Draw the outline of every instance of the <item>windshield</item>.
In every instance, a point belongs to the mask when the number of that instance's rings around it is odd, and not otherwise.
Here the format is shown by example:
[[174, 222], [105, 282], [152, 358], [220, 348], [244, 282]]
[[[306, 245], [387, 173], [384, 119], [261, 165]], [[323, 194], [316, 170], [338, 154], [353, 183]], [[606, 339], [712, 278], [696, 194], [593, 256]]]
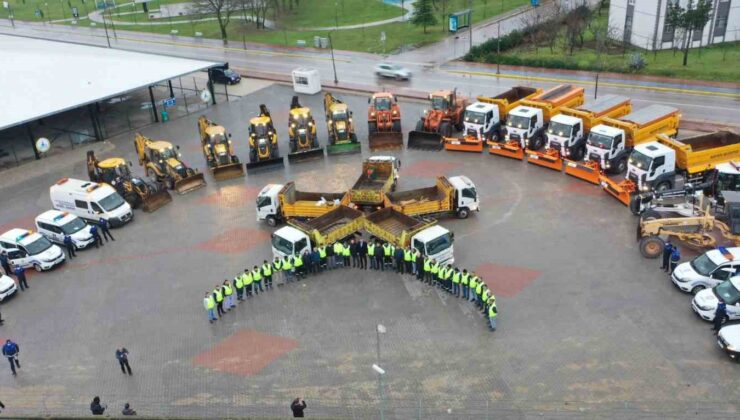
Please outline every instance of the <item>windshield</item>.
[[697, 257], [690, 262], [691, 267], [700, 275], [707, 276], [711, 273], [717, 268], [717, 264], [716, 264], [710, 260], [706, 253]]
[[448, 103], [447, 98], [438, 96], [434, 96], [431, 100], [432, 108], [435, 110], [446, 110], [448, 107]]
[[640, 169], [647, 170], [649, 169], [652, 161], [652, 158], [636, 150], [633, 150], [630, 156], [629, 160], [629, 164], [636, 167]]
[[567, 124], [561, 123], [555, 121], [551, 121], [548, 129], [548, 133], [554, 135], [562, 137], [570, 138], [572, 129], [573, 127]]
[[51, 242], [41, 235], [38, 239], [30, 243], [31, 244], [23, 245], [29, 255], [36, 255], [42, 253], [48, 249], [52, 246]]
[[714, 288], [714, 292], [716, 295], [718, 297], [728, 305], [733, 305], [738, 302], [740, 302], [740, 291], [737, 290], [731, 281], [725, 281]]
[[224, 73], [225, 76], [229, 76], [230, 77], [236, 75], [236, 74], [233, 70], [229, 69], [225, 69], [223, 73]]
[[211, 143], [214, 144], [219, 144], [228, 142], [227, 141], [227, 137], [220, 133], [219, 134], [215, 134], [211, 136]]
[[267, 127], [264, 125], [258, 125], [254, 126], [254, 133], [259, 137], [266, 136], [267, 134]]
[[515, 127], [519, 128], [528, 129], [529, 127], [530, 118], [528, 117], [513, 115], [509, 114], [507, 121], [507, 127]]
[[485, 114], [483, 113], [472, 111], [466, 111], [465, 114], [465, 121], [468, 122], [476, 124], [483, 124], [485, 120]]
[[256, 203], [257, 208], [261, 208], [270, 205], [271, 201], [270, 197], [268, 196], [258, 196]]
[[427, 255], [431, 256], [436, 255], [449, 248], [452, 244], [452, 239], [450, 233], [446, 233], [446, 234], [434, 239], [427, 243]]
[[589, 135], [587, 142], [589, 145], [606, 149], [610, 149], [612, 144], [613, 138], [608, 136], [592, 132]]
[[339, 111], [341, 112], [337, 112], [333, 113], [333, 119], [336, 121], [343, 121], [347, 120], [347, 113], [344, 111]]
[[160, 158], [163, 159], [177, 158], [177, 154], [175, 150], [172, 148], [168, 148], [160, 151]]
[[86, 223], [79, 218], [75, 218], [66, 224], [61, 226], [61, 230], [62, 230], [64, 234], [70, 235], [75, 233], [79, 231], [85, 227]]
[[111, 211], [123, 205], [125, 202], [119, 194], [114, 192], [101, 200], [97, 203], [106, 211]]
[[388, 98], [377, 98], [375, 101], [375, 108], [380, 111], [387, 111], [391, 109], [391, 100]]
[[272, 240], [272, 246], [280, 252], [286, 255], [293, 255], [293, 244], [286, 239], [278, 235], [273, 235]]
[[723, 173], [719, 173], [717, 179], [717, 191], [740, 191], [740, 175], [736, 174]]

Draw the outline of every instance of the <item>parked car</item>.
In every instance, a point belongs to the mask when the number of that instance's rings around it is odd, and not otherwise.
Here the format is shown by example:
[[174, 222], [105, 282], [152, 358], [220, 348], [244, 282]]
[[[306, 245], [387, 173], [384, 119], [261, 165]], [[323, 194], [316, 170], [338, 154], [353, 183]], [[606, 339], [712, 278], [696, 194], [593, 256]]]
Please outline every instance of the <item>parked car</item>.
[[384, 77], [393, 78], [397, 80], [410, 80], [412, 75], [410, 71], [405, 68], [395, 64], [381, 63], [376, 65], [374, 70], [377, 77]]
[[17, 292], [17, 287], [15, 281], [11, 277], [4, 275], [0, 275], [0, 301], [2, 301], [13, 295], [13, 294]]
[[241, 82], [241, 77], [239, 74], [228, 68], [213, 68], [208, 71], [210, 71], [211, 79], [214, 83], [219, 83], [232, 85]]
[[707, 321], [713, 321], [720, 300], [726, 304], [727, 320], [734, 320], [740, 319], [740, 277], [734, 277], [710, 289], [706, 289], [699, 292], [695, 295], [692, 301], [692, 309], [703, 319]]
[[727, 353], [729, 357], [739, 363], [740, 363], [740, 324], [735, 324], [733, 325], [729, 325], [721, 328], [717, 335], [717, 340], [719, 347]]
[[727, 280], [736, 274], [740, 274], [740, 247], [727, 248], [721, 247], [720, 248], [708, 251], [698, 256], [692, 260], [678, 265], [672, 274], [671, 278], [673, 282], [680, 290], [694, 294], [707, 288], [711, 288]]

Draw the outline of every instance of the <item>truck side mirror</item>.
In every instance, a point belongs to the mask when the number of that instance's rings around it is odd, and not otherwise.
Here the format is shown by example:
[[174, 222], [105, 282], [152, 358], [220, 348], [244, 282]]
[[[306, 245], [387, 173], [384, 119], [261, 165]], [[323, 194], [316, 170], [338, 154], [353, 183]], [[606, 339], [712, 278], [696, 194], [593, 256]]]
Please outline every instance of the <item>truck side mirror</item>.
[[132, 166], [132, 162], [130, 161], [128, 161], [128, 165], [131, 167]]
[[373, 98], [368, 98], [368, 104], [372, 103], [371, 102], [371, 99]]
[[175, 146], [177, 150], [180, 150], [180, 146], [178, 145]]
[[228, 133], [228, 137], [231, 138], [232, 138], [232, 133]]

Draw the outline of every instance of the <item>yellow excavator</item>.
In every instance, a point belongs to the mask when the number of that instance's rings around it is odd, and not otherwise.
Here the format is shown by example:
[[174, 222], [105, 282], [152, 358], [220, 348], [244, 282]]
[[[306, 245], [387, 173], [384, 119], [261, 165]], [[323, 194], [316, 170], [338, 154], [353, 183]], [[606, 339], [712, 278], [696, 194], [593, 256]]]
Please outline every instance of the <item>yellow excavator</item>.
[[319, 146], [317, 135], [316, 124], [311, 112], [310, 108], [301, 106], [298, 96], [293, 96], [290, 107], [288, 123], [290, 151], [288, 155], [288, 159], [291, 163], [317, 157], [323, 157], [324, 153], [323, 148]]
[[146, 212], [153, 212], [171, 202], [172, 198], [163, 185], [150, 179], [133, 176], [130, 171], [131, 162], [127, 163], [124, 159], [116, 157], [98, 161], [93, 151], [89, 150], [87, 154], [87, 166], [89, 178], [93, 182], [110, 184], [133, 208], [141, 207]]
[[249, 170], [270, 166], [284, 165], [283, 159], [279, 156], [277, 131], [276, 133], [270, 113], [266, 105], [260, 104], [260, 114], [256, 117], [250, 119], [249, 135], [250, 155], [250, 162], [246, 164], [246, 169]]
[[361, 149], [361, 146], [354, 131], [354, 126], [351, 112], [347, 105], [329, 93], [325, 93], [324, 102], [324, 106], [329, 140], [327, 150], [329, 154], [336, 154], [359, 153]]
[[226, 132], [225, 128], [209, 120], [205, 116], [201, 116], [198, 120], [198, 125], [201, 141], [201, 147], [208, 166], [214, 177], [218, 181], [244, 176], [245, 174], [244, 167], [241, 165], [232, 145], [231, 134]]
[[140, 165], [145, 167], [147, 177], [162, 183], [168, 188], [174, 190], [179, 194], [185, 194], [206, 185], [203, 174], [194, 169], [189, 167], [181, 160], [181, 155], [169, 141], [154, 141], [136, 132], [135, 141], [135, 147]]

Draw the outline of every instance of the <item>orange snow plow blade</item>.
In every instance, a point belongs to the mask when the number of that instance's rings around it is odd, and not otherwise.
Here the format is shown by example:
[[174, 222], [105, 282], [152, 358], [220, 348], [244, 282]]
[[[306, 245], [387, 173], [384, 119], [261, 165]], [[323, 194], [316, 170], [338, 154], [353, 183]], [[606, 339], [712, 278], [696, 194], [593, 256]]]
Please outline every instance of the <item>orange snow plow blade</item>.
[[519, 141], [509, 141], [505, 143], [493, 142], [488, 142], [489, 148], [489, 153], [498, 155], [514, 159], [520, 160], [524, 160], [524, 153], [523, 149], [521, 149]]
[[480, 141], [476, 138], [471, 136], [466, 136], [462, 138], [454, 138], [444, 137], [444, 146], [445, 150], [458, 151], [471, 152], [475, 152], [479, 153], [483, 151], [484, 146], [482, 141]]
[[604, 175], [600, 175], [600, 182], [604, 190], [625, 205], [629, 207], [632, 195], [637, 189], [636, 183], [626, 179], [618, 183]]
[[561, 171], [563, 164], [563, 160], [560, 155], [559, 151], [552, 149], [548, 149], [543, 152], [539, 152], [526, 150], [527, 158], [528, 163], [534, 164], [554, 170]]
[[598, 162], [592, 161], [578, 162], [565, 159], [565, 173], [569, 175], [586, 181], [593, 184], [598, 185], [600, 184], [600, 166]]

